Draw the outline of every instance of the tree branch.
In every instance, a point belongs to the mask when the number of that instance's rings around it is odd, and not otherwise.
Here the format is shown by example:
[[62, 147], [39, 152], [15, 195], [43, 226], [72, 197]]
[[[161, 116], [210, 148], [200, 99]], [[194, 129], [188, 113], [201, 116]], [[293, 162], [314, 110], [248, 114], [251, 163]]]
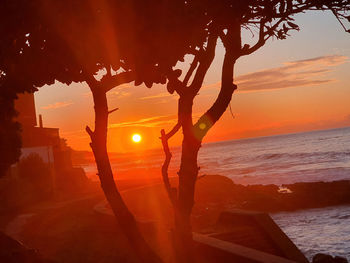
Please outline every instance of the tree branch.
[[245, 45], [243, 49], [242, 48], [241, 56], [249, 55], [250, 54], [256, 51], [263, 46], [266, 42], [272, 35], [271, 33], [284, 21], [291, 15], [303, 12], [306, 10], [310, 10], [313, 4], [309, 3], [305, 3], [305, 4], [298, 6], [292, 10], [281, 13], [274, 15], [275, 16], [270, 19], [279, 19], [272, 27], [265, 31], [264, 30], [267, 20], [266, 18], [262, 18], [259, 22], [255, 21], [249, 22], [247, 23], [259, 23], [260, 25], [259, 34], [259, 38], [255, 45], [254, 45], [250, 48], [249, 49], [249, 45]]
[[199, 56], [198, 61], [199, 61], [199, 65], [197, 69], [193, 80], [190, 86], [191, 91], [193, 97], [197, 94], [203, 83], [204, 78], [215, 56], [215, 50], [218, 36], [218, 32], [212, 32], [208, 37], [208, 43], [205, 52], [197, 52], [199, 53], [195, 56]]
[[166, 133], [166, 138], [167, 140], [171, 138], [172, 136], [176, 134], [176, 133], [181, 127], [181, 125], [180, 120], [167, 135]]
[[241, 56], [248, 55], [254, 52], [264, 45], [266, 41], [265, 38], [265, 34], [264, 30], [265, 24], [266, 23], [264, 19], [263, 18], [260, 22], [259, 34], [259, 38], [257, 42], [253, 47], [249, 48], [249, 45], [244, 45], [243, 49], [241, 51]]
[[172, 204], [175, 208], [177, 200], [177, 192], [176, 188], [172, 187], [171, 186], [168, 175], [168, 170], [172, 155], [169, 148], [168, 141], [179, 129], [180, 129], [181, 125], [179, 121], [167, 135], [164, 130], [163, 128], [161, 131], [161, 136], [160, 138], [162, 142], [163, 149], [165, 154], [165, 158], [164, 162], [162, 166], [162, 176], [164, 185], [167, 192], [170, 200]]
[[345, 31], [345, 32], [350, 33], [350, 29], [348, 30], [340, 19], [337, 12], [332, 8], [330, 6], [330, 9], [338, 21], [341, 25], [342, 27]]
[[108, 111], [108, 114], [110, 114], [118, 110], [119, 110], [119, 108], [115, 108], [113, 109]]
[[239, 50], [241, 45], [240, 26], [236, 24], [236, 26], [229, 29], [226, 36], [226, 43], [225, 47], [226, 51], [223, 63], [221, 81], [221, 88], [217, 98], [213, 104], [208, 111], [201, 116], [194, 126], [194, 132], [197, 140], [201, 141], [210, 129], [219, 119], [223, 114], [228, 106], [231, 100], [233, 92], [238, 88], [233, 82], [233, 78], [234, 66], [236, 61], [239, 56]]
[[183, 82], [184, 86], [187, 86], [189, 80], [198, 64], [198, 57], [196, 54], [187, 73], [185, 77], [184, 78]]
[[[259, 39], [255, 45], [250, 48], [249, 48], [248, 44], [247, 46], [246, 44], [242, 50], [241, 55], [242, 56], [248, 55], [256, 51], [263, 46], [266, 42], [272, 35], [271, 33], [280, 25], [280, 23], [284, 21], [286, 19], [284, 18], [280, 18], [273, 26], [266, 31], [264, 31], [265, 24], [266, 22], [265, 20], [261, 20], [260, 24], [259, 35]], [[267, 34], [267, 38], [265, 38], [266, 36]]]
[[89, 126], [85, 126], [87, 127], [85, 129], [86, 131], [89, 135], [91, 139], [93, 138], [94, 134], [94, 133]]
[[111, 76], [107, 74], [99, 81], [99, 85], [104, 88], [106, 92], [110, 91], [110, 90], [119, 85], [131, 82], [132, 81], [135, 79], [135, 75], [134, 72], [130, 71], [126, 71], [128, 72], [122, 72], [115, 75]]

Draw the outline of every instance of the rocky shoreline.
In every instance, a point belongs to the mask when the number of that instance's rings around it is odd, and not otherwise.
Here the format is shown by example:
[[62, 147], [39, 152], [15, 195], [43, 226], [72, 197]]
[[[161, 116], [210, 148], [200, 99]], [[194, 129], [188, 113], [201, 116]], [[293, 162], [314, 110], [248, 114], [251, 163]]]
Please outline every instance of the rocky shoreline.
[[198, 180], [198, 185], [197, 198], [199, 202], [206, 201], [230, 204], [233, 208], [266, 212], [292, 211], [301, 209], [318, 208], [340, 205], [350, 204], [350, 180], [344, 180], [328, 182], [303, 182], [279, 186], [275, 185], [246, 185], [235, 184], [233, 181], [226, 177], [214, 175], [207, 175]]

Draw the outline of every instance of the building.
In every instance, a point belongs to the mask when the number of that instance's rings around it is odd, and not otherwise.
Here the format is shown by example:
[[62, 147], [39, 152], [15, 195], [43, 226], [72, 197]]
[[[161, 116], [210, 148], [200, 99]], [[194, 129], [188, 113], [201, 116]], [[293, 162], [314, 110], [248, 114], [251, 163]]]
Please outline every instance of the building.
[[21, 123], [22, 129], [21, 133], [22, 137], [22, 144], [20, 160], [34, 153], [40, 156], [43, 161], [50, 167], [52, 178], [52, 186], [54, 189], [71, 187], [86, 180], [85, 174], [82, 168], [78, 167], [73, 167], [71, 159], [71, 148], [67, 146], [66, 141], [60, 137], [58, 128], [54, 128], [44, 127], [42, 115], [39, 115], [39, 120], [37, 123], [34, 94], [31, 93], [18, 94], [18, 98], [15, 102], [15, 107], [18, 112], [17, 120]]

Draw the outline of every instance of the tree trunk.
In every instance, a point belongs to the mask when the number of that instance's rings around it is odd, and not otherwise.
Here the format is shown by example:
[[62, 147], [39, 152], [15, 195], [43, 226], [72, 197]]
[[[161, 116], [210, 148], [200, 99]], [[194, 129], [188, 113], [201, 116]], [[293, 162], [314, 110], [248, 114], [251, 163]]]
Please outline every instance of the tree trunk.
[[193, 245], [191, 221], [191, 214], [194, 203], [194, 197], [195, 185], [197, 178], [199, 169], [197, 163], [197, 158], [201, 143], [196, 138], [193, 133], [192, 114], [192, 109], [194, 96], [191, 95], [187, 96], [185, 95], [180, 97], [179, 106], [179, 117], [181, 121], [184, 138], [182, 144], [182, 149], [180, 169], [178, 173], [179, 179], [178, 197], [175, 208], [175, 230], [173, 234], [175, 250], [178, 262], [194, 262], [193, 251]]
[[226, 47], [226, 51], [222, 71], [222, 80], [220, 92], [216, 100], [210, 109], [193, 125], [192, 120], [192, 109], [194, 96], [180, 95], [179, 108], [179, 119], [180, 117], [183, 130], [184, 140], [183, 138], [181, 161], [179, 173], [179, 184], [178, 201], [175, 210], [175, 231], [174, 236], [175, 246], [179, 262], [194, 262], [192, 233], [191, 222], [191, 215], [194, 204], [195, 186], [198, 175], [199, 168], [197, 163], [198, 153], [203, 139], [211, 127], [216, 123], [226, 110], [231, 100], [234, 91], [236, 87], [233, 83], [233, 77], [234, 67], [237, 57], [237, 53], [240, 49], [241, 42], [240, 35], [240, 27], [236, 26], [233, 30], [229, 30], [228, 37], [232, 42], [230, 46]]
[[188, 138], [185, 135], [182, 145], [182, 150], [181, 163], [179, 173], [179, 188], [178, 201], [175, 214], [175, 241], [179, 251], [177, 251], [178, 258], [180, 262], [193, 262], [193, 245], [191, 221], [191, 215], [194, 202], [195, 184], [197, 179], [199, 168], [197, 164], [197, 158], [200, 147], [200, 142], [193, 138]]
[[108, 202], [109, 203], [121, 229], [129, 241], [131, 245], [135, 250], [136, 254], [139, 258], [140, 262], [162, 262], [160, 258], [153, 252], [143, 237], [139, 229], [136, 221], [134, 217], [128, 209], [121, 196], [115, 184], [107, 150], [108, 109], [106, 94], [103, 90], [96, 89], [92, 89], [95, 113], [95, 129], [93, 133], [87, 126], [87, 131], [91, 138], [91, 145], [94, 155], [102, 188]]

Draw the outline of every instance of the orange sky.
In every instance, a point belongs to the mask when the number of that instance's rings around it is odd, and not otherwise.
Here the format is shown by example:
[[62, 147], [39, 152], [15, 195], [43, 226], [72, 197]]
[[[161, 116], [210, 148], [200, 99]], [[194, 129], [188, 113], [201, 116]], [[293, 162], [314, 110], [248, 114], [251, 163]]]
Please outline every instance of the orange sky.
[[[235, 74], [239, 90], [234, 95], [231, 105], [234, 119], [228, 109], [222, 118], [207, 135], [204, 142], [286, 133], [346, 126], [350, 126], [350, 75], [350, 35], [345, 33], [335, 19], [329, 14], [299, 15], [296, 20], [300, 22], [301, 31], [293, 33], [289, 39], [281, 41], [269, 41], [265, 47], [248, 57], [242, 57], [237, 63]], [[161, 128], [168, 130], [175, 124], [176, 118], [177, 95], [168, 94], [165, 86], [156, 85], [149, 89], [144, 86], [133, 87], [132, 83], [117, 87], [109, 92], [108, 96], [110, 108], [117, 107], [121, 108], [110, 116], [108, 151], [126, 152], [161, 147], [159, 138]], [[61, 136], [67, 139], [69, 145], [78, 150], [89, 150], [89, 138], [84, 129], [87, 124], [93, 126], [93, 106], [90, 92], [85, 83], [74, 83], [68, 87], [60, 83], [41, 88], [35, 95], [36, 99], [37, 112], [43, 115], [45, 127], [59, 127]], [[218, 93], [222, 59], [224, 52], [223, 47], [219, 43], [215, 59], [207, 75], [204, 85], [196, 99], [194, 108], [195, 118], [201, 115], [211, 104]], [[144, 139], [138, 144], [132, 143], [131, 137], [133, 133], [140, 133]], [[181, 141], [181, 133], [170, 140], [172, 145], [179, 145]]]

